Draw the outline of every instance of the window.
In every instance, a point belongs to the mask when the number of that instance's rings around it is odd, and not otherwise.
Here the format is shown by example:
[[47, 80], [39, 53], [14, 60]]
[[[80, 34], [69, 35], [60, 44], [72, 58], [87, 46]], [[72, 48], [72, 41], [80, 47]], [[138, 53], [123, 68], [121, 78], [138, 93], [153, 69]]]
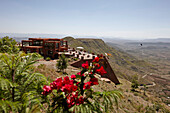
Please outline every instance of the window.
[[60, 46], [63, 46], [63, 41], [60, 41]]
[[66, 42], [63, 42], [63, 45], [66, 46]]
[[23, 42], [23, 46], [29, 46], [29, 42]]
[[33, 42], [33, 45], [36, 46], [42, 46], [43, 45], [43, 41], [37, 40]]
[[59, 43], [56, 43], [56, 48], [59, 48]]
[[29, 45], [32, 46], [32, 42], [29, 42]]

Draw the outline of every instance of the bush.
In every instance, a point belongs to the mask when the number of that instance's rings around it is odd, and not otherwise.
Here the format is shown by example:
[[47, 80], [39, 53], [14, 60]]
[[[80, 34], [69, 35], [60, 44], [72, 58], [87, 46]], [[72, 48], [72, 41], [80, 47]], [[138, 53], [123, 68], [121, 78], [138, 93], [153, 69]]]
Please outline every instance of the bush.
[[132, 88], [131, 91], [135, 91], [135, 89], [137, 89], [139, 85], [137, 78], [137, 76], [133, 76], [131, 87]]
[[74, 58], [74, 61], [77, 61], [78, 59], [79, 58]]
[[33, 65], [39, 59], [35, 53], [27, 54], [25, 54], [21, 52], [17, 53], [19, 54], [2, 54], [0, 57], [0, 113], [10, 113], [8, 112], [15, 113], [24, 113], [27, 109], [30, 112], [36, 108], [39, 108], [43, 105], [39, 104], [41, 103], [41, 98], [40, 98], [42, 91], [42, 86], [48, 83], [48, 82], [45, 76], [39, 73], [33, 73]]
[[64, 72], [64, 71], [67, 67], [68, 66], [68, 62], [64, 54], [62, 54], [60, 58], [59, 56], [59, 60], [58, 60], [56, 65], [57, 69], [58, 69], [63, 72]]
[[6, 37], [0, 38], [0, 52], [3, 53], [18, 53], [19, 52], [19, 48], [15, 45], [18, 43], [14, 40], [16, 39], [10, 38], [7, 36]]
[[47, 56], [46, 61], [50, 61], [51, 59], [52, 58], [48, 57]]
[[[49, 106], [46, 106], [47, 111], [45, 112], [49, 113], [54, 112], [59, 113], [57, 112], [68, 113], [84, 113], [92, 113], [92, 112], [96, 113], [111, 112], [113, 108], [113, 102], [115, 102], [117, 107], [118, 105], [118, 99], [122, 97], [122, 96], [121, 92], [117, 90], [111, 91], [97, 92], [92, 89], [92, 86], [97, 85], [99, 84], [98, 79], [94, 75], [97, 73], [101, 75], [101, 76], [106, 73], [107, 73], [101, 65], [101, 69], [97, 69], [97, 65], [94, 65], [99, 62], [97, 61], [92, 63], [92, 67], [90, 67], [88, 62], [82, 64], [82, 70], [76, 74], [74, 75], [62, 77], [56, 79], [52, 82], [47, 85], [44, 85], [42, 94], [44, 99], [43, 104], [47, 104]], [[64, 60], [64, 55], [62, 55], [59, 61], [63, 58]], [[86, 72], [90, 72], [86, 74], [85, 75]]]
[[71, 62], [71, 59], [68, 59], [68, 62]]

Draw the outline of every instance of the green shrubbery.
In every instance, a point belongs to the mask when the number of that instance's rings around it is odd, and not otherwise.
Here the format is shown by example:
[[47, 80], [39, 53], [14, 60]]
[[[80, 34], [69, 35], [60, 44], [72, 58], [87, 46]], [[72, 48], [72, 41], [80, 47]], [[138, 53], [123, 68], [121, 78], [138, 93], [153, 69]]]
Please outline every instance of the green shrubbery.
[[32, 110], [38, 109], [42, 107], [41, 103], [41, 99], [42, 87], [43, 85], [48, 83], [47, 79], [42, 74], [38, 73], [33, 73], [33, 69], [32, 64], [36, 63], [36, 61], [40, 58], [41, 58], [39, 54], [35, 53], [27, 54], [21, 52], [17, 54], [6, 54], [8, 53], [1, 54], [0, 59], [0, 112], [3, 113], [11, 112], [16, 113], [23, 113], [27, 111], [28, 112], [32, 112]]
[[63, 71], [67, 68], [68, 64], [67, 58], [66, 58], [64, 54], [63, 54], [59, 57], [59, 61], [58, 59], [56, 66], [57, 68], [58, 69], [63, 72], [65, 72]]
[[137, 89], [139, 85], [137, 78], [137, 76], [135, 74], [132, 79], [131, 89], [132, 87], [132, 89], [130, 90], [135, 91], [135, 89]]
[[0, 38], [0, 53], [18, 53], [19, 52], [19, 48], [17, 47], [17, 43], [13, 38], [9, 38], [7, 35], [6, 37]]
[[44, 60], [49, 61], [52, 59], [49, 57], [48, 57]]

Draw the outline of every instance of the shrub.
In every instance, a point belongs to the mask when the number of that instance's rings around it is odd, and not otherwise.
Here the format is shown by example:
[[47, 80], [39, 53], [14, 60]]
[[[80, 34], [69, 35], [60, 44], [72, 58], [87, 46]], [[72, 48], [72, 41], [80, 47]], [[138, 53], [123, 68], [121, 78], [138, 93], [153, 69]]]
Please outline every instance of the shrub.
[[50, 61], [51, 59], [52, 58], [48, 57], [47, 56], [46, 61]]
[[0, 52], [3, 53], [18, 53], [19, 52], [19, 48], [16, 46], [17, 42], [12, 38], [9, 38], [7, 35], [6, 37], [0, 38]]
[[36, 105], [36, 108], [40, 108], [41, 104], [41, 94], [42, 90], [41, 87], [45, 84], [47, 84], [47, 81], [45, 76], [39, 73], [33, 73], [33, 68], [32, 64], [33, 64], [39, 59], [38, 57], [39, 55], [35, 53], [27, 54], [21, 52], [17, 54], [2, 54], [0, 57], [0, 112], [3, 113], [11, 112], [14, 113], [23, 113], [27, 110], [29, 110], [30, 113], [32, 109], [33, 111]]
[[74, 61], [77, 61], [78, 59], [79, 58], [74, 58]]
[[115, 91], [95, 92], [92, 88], [92, 86], [97, 85], [99, 84], [97, 79], [94, 75], [97, 73], [101, 75], [101, 76], [106, 73], [106, 72], [102, 66], [98, 69], [96, 69], [97, 65], [94, 64], [98, 63], [99, 66], [99, 61], [95, 62], [97, 61], [93, 62], [92, 67], [91, 66], [90, 67], [88, 62], [82, 64], [82, 70], [78, 73], [76, 75], [66, 76], [63, 79], [62, 77], [58, 78], [49, 85], [44, 85], [42, 95], [43, 93], [44, 104], [47, 104], [47, 112], [62, 112], [67, 113], [71, 112], [78, 113], [82, 112], [87, 113], [95, 112], [100, 113], [107, 112], [111, 112], [110, 108], [111, 109], [113, 109], [113, 101], [115, 101], [117, 107], [118, 105], [118, 99], [122, 97], [122, 95], [120, 91], [114, 90]]
[[58, 69], [63, 72], [65, 72], [63, 71], [67, 68], [68, 64], [67, 60], [64, 54], [62, 54], [59, 58], [59, 60], [58, 60], [56, 65], [57, 69]]
[[68, 62], [71, 62], [71, 59], [69, 57]]
[[131, 85], [131, 89], [132, 87], [131, 91], [135, 91], [135, 89], [137, 89], [139, 85], [137, 78], [137, 76], [133, 76], [132, 84]]

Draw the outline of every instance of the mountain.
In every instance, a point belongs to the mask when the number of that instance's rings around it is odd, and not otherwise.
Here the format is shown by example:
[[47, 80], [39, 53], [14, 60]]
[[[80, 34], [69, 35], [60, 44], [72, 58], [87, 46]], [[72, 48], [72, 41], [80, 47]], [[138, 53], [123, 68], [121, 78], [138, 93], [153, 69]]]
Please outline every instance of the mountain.
[[125, 52], [120, 50], [116, 50], [115, 48], [109, 46], [101, 39], [93, 39], [87, 38], [89, 39], [83, 38], [79, 38], [75, 39], [71, 37], [67, 37], [63, 39], [68, 41], [68, 45], [72, 48], [80, 47], [84, 47], [85, 50], [90, 53], [101, 54], [105, 55], [105, 53], [108, 53], [112, 55], [110, 56], [109, 57], [109, 61], [111, 65], [117, 76], [127, 79], [127, 80], [131, 80], [133, 75], [139, 75], [139, 77], [151, 70], [153, 70], [154, 72], [152, 65], [142, 60], [140, 60], [136, 58], [129, 54], [125, 53]]
[[169, 42], [170, 44], [170, 38], [158, 38], [156, 39], [146, 39], [142, 41], [145, 42], [167, 42], [165, 43]]
[[[118, 50], [124, 51], [129, 54], [136, 57], [137, 58], [146, 61], [150, 64], [151, 64], [153, 68], [147, 72], [147, 74], [141, 78], [145, 78], [143, 79], [146, 80], [154, 82], [157, 85], [151, 88], [150, 87], [150, 92], [155, 93], [155, 95], [163, 100], [164, 103], [169, 104], [170, 90], [170, 70], [169, 72], [170, 66], [170, 42], [167, 41], [170, 39], [164, 39], [160, 38], [162, 39], [154, 39], [154, 41], [149, 40], [144, 42], [145, 41], [128, 42], [123, 44], [121, 43], [110, 42], [108, 43], [107, 44], [113, 47], [117, 50], [120, 51]], [[156, 42], [158, 41], [163, 41], [161, 42]]]
[[[128, 111], [132, 112], [136, 111], [131, 109], [137, 109], [137, 112], [142, 112], [142, 107], [148, 105], [150, 106], [159, 101], [161, 104], [162, 100], [166, 105], [163, 104], [158, 105], [159, 107], [161, 106], [162, 107], [168, 105], [168, 99], [166, 98], [168, 95], [168, 80], [170, 80], [165, 78], [169, 76], [160, 76], [157, 74], [159, 70], [158, 67], [151, 63], [147, 60], [142, 60], [141, 58], [135, 57], [132, 55], [124, 51], [124, 49], [120, 49], [120, 48], [115, 46], [115, 45], [112, 47], [106, 43], [101, 39], [95, 39], [91, 38], [91, 39], [82, 38], [78, 38], [76, 39], [72, 37], [67, 37], [63, 40], [67, 40], [70, 47], [73, 48], [80, 47], [78, 46], [84, 47], [85, 50], [91, 53], [99, 54], [103, 54], [108, 53], [112, 55], [110, 56], [109, 57], [109, 62], [111, 65], [116, 75], [122, 84], [122, 85], [118, 86], [120, 89], [123, 88], [122, 90], [126, 96], [125, 102], [123, 106], [124, 106], [124, 112], [126, 108], [128, 113]], [[148, 96], [143, 96], [143, 95], [140, 90], [136, 92], [132, 93], [130, 88], [131, 82], [134, 78], [135, 77], [137, 77], [141, 88], [144, 87], [141, 85], [145, 84], [147, 85], [147, 89], [148, 91], [147, 95], [150, 95]], [[107, 85], [107, 88], [111, 89], [112, 86]], [[138, 102], [134, 104], [133, 102], [136, 101]], [[126, 106], [130, 106], [129, 110], [128, 107]], [[152, 103], [147, 103], [150, 102]], [[118, 111], [121, 112], [123, 111]]]

